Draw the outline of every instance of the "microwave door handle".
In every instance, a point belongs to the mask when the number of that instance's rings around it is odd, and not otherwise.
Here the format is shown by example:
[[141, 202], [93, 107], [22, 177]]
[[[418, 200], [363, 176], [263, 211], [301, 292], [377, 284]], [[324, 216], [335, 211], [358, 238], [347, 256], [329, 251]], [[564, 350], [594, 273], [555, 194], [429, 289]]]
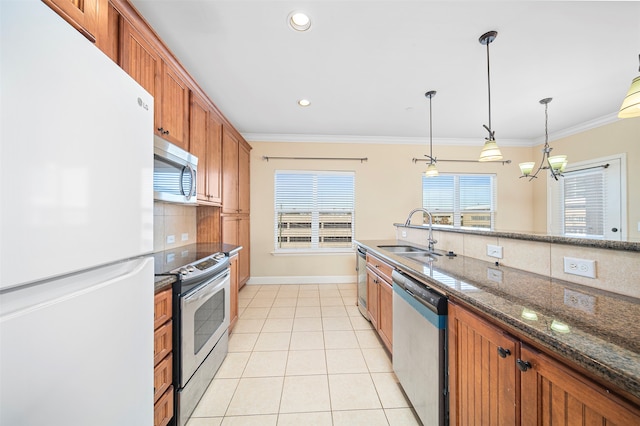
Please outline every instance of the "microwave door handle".
[[[186, 195], [184, 189], [183, 180], [185, 172], [186, 167], [189, 167], [187, 166], [185, 167], [183, 167], [180, 174], [179, 184], [180, 188], [180, 192], [182, 195]], [[188, 200], [188, 197], [187, 198]]]
[[189, 164], [188, 166], [191, 176], [191, 181], [190, 196], [192, 195], [196, 195], [196, 170], [194, 170]]

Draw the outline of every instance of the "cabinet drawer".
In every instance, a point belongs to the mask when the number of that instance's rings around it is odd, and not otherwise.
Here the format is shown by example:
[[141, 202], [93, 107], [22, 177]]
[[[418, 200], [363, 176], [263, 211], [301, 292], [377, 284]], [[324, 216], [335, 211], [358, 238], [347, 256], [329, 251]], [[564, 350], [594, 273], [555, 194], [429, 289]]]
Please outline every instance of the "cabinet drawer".
[[154, 334], [154, 365], [156, 365], [172, 351], [172, 323], [173, 322], [169, 321], [157, 329]]
[[155, 366], [154, 371], [154, 402], [158, 400], [163, 393], [171, 386], [172, 382], [172, 366], [173, 360], [171, 354], [170, 354]]
[[173, 387], [171, 386], [154, 405], [154, 426], [163, 426], [167, 425], [173, 416]]
[[155, 295], [154, 302], [154, 329], [156, 329], [161, 325], [167, 321], [172, 317], [172, 289], [167, 289]]
[[368, 254], [366, 257], [368, 266], [374, 271], [382, 278], [389, 283], [393, 282], [391, 276], [393, 269], [393, 267], [383, 261], [372, 255]]

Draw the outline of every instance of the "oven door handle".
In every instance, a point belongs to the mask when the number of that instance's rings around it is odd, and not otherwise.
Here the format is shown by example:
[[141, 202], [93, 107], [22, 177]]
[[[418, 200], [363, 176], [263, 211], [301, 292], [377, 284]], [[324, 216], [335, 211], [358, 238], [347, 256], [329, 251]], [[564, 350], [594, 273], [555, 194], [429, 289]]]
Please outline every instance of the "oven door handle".
[[[224, 286], [224, 280], [230, 275], [229, 270], [222, 275], [217, 277], [213, 280], [204, 283], [199, 287], [192, 293], [184, 298], [183, 301], [186, 303], [190, 303], [201, 299], [209, 295], [209, 294], [217, 292], [220, 288]], [[215, 282], [218, 281], [218, 283]]]

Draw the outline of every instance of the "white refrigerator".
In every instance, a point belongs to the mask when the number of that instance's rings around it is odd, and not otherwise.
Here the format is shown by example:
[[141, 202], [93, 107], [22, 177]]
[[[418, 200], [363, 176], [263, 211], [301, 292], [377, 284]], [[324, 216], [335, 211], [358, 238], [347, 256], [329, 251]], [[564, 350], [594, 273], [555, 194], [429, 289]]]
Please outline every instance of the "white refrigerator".
[[153, 258], [149, 255], [153, 249], [153, 98], [121, 69], [40, 0], [0, 0], [0, 425], [94, 426], [99, 425], [153, 425]]

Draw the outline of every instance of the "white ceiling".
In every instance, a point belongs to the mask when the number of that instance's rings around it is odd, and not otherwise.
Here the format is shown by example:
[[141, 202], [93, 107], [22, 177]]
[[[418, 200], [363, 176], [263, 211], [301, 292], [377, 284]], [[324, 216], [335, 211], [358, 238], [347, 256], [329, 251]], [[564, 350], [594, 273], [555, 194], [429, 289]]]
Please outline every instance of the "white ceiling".
[[[488, 107], [486, 47], [477, 40], [486, 31], [497, 30], [499, 35], [490, 46], [492, 123], [499, 145], [530, 145], [541, 141], [544, 134], [544, 107], [537, 102], [544, 97], [554, 97], [549, 106], [549, 130], [552, 138], [592, 123], [612, 122], [633, 78], [638, 75], [638, 55], [640, 51], [640, 2], [582, 1], [410, 1], [168, 0], [132, 0], [134, 4], [225, 115], [248, 140], [377, 140], [405, 142], [428, 141], [429, 129], [427, 90], [438, 91], [433, 100], [433, 143], [481, 143], [488, 133], [481, 126], [488, 123]], [[310, 15], [313, 27], [306, 33], [295, 32], [287, 26], [287, 15], [297, 9]], [[308, 98], [312, 105], [303, 109], [296, 104], [299, 98]]]

